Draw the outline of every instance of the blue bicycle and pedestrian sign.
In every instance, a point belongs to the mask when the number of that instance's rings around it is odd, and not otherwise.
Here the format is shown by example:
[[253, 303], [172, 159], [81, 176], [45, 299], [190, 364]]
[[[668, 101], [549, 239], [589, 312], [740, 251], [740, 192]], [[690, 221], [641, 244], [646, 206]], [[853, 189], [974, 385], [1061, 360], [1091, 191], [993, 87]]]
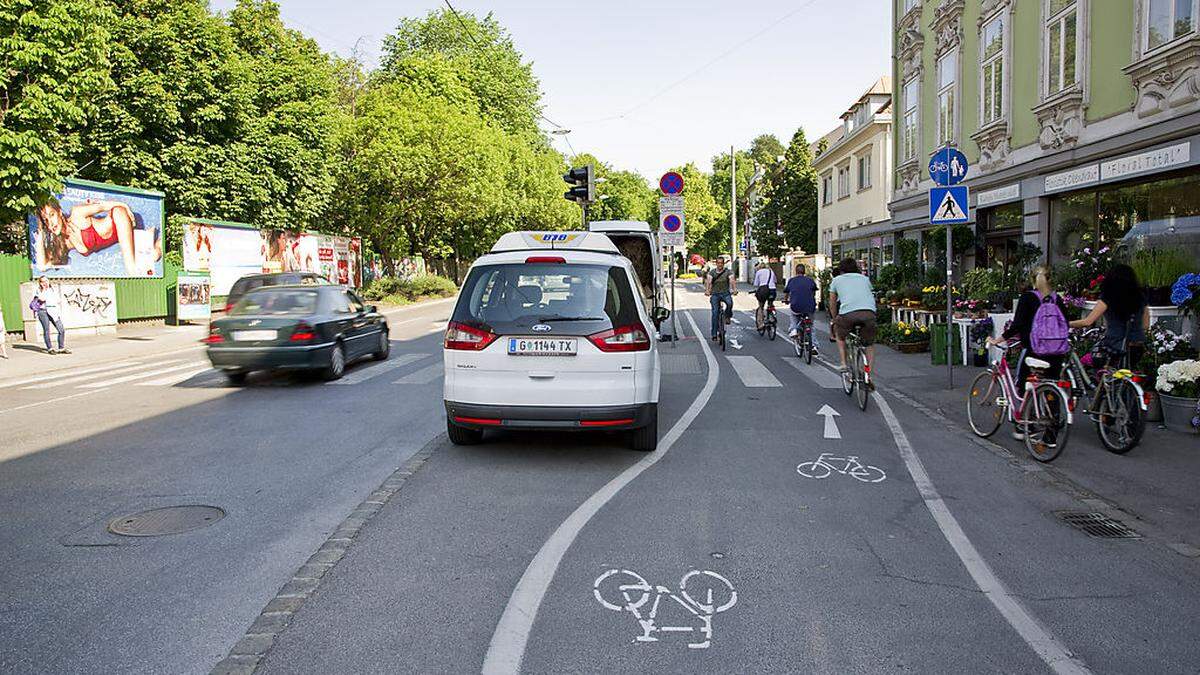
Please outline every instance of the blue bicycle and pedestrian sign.
[[939, 186], [952, 186], [961, 183], [966, 177], [969, 167], [966, 157], [962, 152], [954, 148], [948, 146], [940, 149], [934, 154], [929, 163], [929, 173], [932, 180]]

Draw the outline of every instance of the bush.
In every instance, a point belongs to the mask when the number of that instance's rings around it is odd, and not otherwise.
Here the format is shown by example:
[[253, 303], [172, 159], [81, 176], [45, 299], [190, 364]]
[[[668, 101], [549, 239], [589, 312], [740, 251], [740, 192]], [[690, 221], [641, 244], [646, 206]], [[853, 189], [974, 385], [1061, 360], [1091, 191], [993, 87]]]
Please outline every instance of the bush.
[[362, 295], [367, 299], [373, 301], [380, 301], [385, 300], [392, 303], [400, 304], [427, 297], [449, 297], [457, 293], [457, 287], [451, 280], [435, 275], [427, 275], [405, 279], [390, 277], [384, 277], [374, 280], [362, 289]]

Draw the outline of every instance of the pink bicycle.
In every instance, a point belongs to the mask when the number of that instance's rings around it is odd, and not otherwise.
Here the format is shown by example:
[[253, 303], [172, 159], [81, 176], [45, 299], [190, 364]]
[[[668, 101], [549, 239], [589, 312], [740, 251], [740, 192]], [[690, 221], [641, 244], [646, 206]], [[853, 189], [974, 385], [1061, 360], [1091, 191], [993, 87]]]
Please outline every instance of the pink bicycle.
[[1043, 378], [1051, 364], [1041, 359], [1026, 357], [1025, 361], [1032, 373], [1019, 391], [1012, 371], [1008, 363], [1008, 352], [1019, 348], [1019, 343], [1011, 342], [989, 369], [976, 377], [968, 390], [967, 410], [969, 423], [975, 434], [985, 438], [994, 434], [1006, 417], [1023, 437], [1026, 448], [1034, 459], [1041, 462], [1048, 462], [1056, 458], [1066, 446], [1073, 417], [1070, 404], [1070, 382]]

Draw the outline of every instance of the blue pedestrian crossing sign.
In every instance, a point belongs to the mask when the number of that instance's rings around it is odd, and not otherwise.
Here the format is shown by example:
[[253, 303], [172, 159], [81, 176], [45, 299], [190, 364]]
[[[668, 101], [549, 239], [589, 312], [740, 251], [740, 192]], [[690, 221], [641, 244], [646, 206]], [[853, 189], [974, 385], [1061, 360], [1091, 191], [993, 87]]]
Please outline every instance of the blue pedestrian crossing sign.
[[966, 178], [969, 167], [966, 156], [960, 151], [947, 145], [935, 152], [929, 163], [929, 171], [931, 179], [939, 186], [950, 186], [959, 184]]
[[953, 186], [949, 187], [935, 187], [930, 189], [929, 196], [930, 215], [929, 219], [931, 224], [960, 224], [969, 222], [968, 210], [969, 190], [968, 186]]

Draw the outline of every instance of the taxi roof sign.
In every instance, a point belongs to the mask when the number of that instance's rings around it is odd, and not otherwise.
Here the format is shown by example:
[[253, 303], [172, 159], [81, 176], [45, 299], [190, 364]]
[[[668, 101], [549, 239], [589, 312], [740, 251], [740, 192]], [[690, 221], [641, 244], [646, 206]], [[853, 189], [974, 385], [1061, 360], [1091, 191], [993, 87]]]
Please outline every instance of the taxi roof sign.
[[571, 232], [551, 232], [527, 231], [525, 232], [513, 232], [502, 235], [492, 247], [491, 253], [511, 251], [564, 249], [613, 253], [620, 253], [614, 243], [605, 235], [597, 233], [575, 231]]

